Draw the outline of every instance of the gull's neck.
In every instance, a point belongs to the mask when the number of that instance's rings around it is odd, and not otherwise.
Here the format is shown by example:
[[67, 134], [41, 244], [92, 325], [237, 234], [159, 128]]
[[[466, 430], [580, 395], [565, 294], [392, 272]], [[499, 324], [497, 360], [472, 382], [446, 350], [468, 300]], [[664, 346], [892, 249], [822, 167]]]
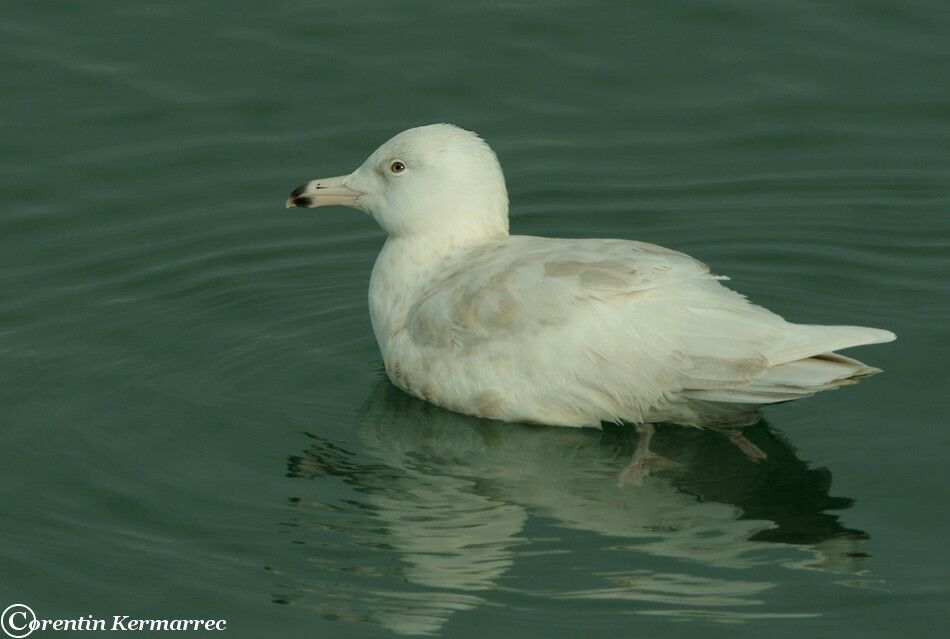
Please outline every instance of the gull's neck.
[[452, 260], [478, 246], [505, 240], [509, 235], [506, 228], [480, 233], [467, 233], [449, 232], [402, 236], [389, 236], [377, 258], [372, 272], [369, 289], [369, 307], [373, 327], [380, 350], [385, 360], [388, 352], [388, 343], [392, 335], [402, 327], [413, 303], [417, 300], [429, 283], [442, 272]]

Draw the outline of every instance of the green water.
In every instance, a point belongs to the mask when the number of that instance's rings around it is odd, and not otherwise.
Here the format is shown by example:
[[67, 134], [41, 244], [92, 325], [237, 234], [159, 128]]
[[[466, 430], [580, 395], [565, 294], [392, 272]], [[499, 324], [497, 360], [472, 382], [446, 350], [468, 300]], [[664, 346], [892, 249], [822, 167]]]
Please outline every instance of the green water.
[[[634, 637], [944, 637], [949, 614], [947, 351], [950, 344], [950, 14], [947, 2], [507, 2], [84, 2], [6, 2], [0, 22], [0, 477], [0, 607], [25, 602], [41, 617], [226, 618], [229, 636], [338, 637], [425, 633], [453, 637]], [[794, 321], [875, 325], [898, 332], [899, 341], [853, 353], [887, 372], [857, 386], [767, 410], [747, 436], [770, 455], [766, 464], [751, 464], [719, 435], [661, 425], [653, 448], [680, 465], [633, 487], [615, 483], [637, 442], [630, 431], [542, 429], [463, 418], [405, 397], [386, 383], [365, 307], [368, 276], [383, 237], [369, 219], [348, 209], [283, 210], [288, 191], [307, 179], [349, 171], [393, 132], [438, 120], [480, 131], [499, 153], [510, 186], [513, 230], [522, 234], [637, 238], [689, 252], [733, 278], [732, 286]]]

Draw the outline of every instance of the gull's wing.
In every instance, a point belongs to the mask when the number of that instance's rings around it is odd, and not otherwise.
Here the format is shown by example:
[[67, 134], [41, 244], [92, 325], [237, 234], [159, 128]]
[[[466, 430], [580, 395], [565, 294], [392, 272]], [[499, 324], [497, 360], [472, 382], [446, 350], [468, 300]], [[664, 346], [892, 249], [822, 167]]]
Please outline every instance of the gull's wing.
[[648, 243], [620, 240], [571, 240], [514, 236], [503, 242], [480, 247], [453, 262], [442, 276], [435, 279], [410, 311], [407, 327], [413, 340], [419, 344], [461, 348], [563, 325], [598, 302], [632, 303], [635, 294], [660, 291], [677, 283], [716, 280], [706, 265], [684, 254]]
[[[642, 409], [683, 391], [719, 401], [766, 402], [802, 397], [845, 377], [874, 371], [848, 358], [804, 370], [780, 370], [781, 365], [853, 345], [893, 339], [893, 334], [875, 329], [794, 325], [721, 285], [704, 264], [684, 254], [647, 243], [619, 240], [580, 240], [516, 237], [477, 248], [450, 264], [443, 276], [435, 279], [409, 313], [404, 330], [416, 348], [441, 356], [468, 357], [475, 377], [480, 362], [507, 362], [508, 367], [523, 368], [527, 387], [556, 387], [558, 378], [589, 387], [589, 394], [606, 396], [619, 406], [632, 402]], [[774, 382], [767, 375], [771, 369], [780, 371]], [[629, 419], [618, 407], [614, 416]]]

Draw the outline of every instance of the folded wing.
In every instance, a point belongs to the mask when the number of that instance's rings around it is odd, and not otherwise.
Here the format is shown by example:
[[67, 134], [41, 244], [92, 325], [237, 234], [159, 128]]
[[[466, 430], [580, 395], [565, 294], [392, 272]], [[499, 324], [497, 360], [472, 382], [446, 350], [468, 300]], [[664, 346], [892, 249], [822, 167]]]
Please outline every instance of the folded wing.
[[648, 414], [649, 409], [678, 396], [722, 402], [769, 403], [803, 397], [877, 372], [854, 359], [828, 354], [837, 349], [895, 339], [891, 332], [863, 327], [794, 325], [721, 285], [705, 265], [689, 256], [651, 244], [619, 240], [566, 240], [512, 236], [507, 242], [482, 247], [461, 259], [430, 287], [409, 313], [406, 329], [415, 346], [479, 358], [507, 358], [512, 367], [520, 367], [528, 388], [555, 393], [558, 386], [572, 389], [573, 397], [559, 396], [551, 401], [575, 402], [588, 408], [603, 403], [600, 419], [637, 420]]

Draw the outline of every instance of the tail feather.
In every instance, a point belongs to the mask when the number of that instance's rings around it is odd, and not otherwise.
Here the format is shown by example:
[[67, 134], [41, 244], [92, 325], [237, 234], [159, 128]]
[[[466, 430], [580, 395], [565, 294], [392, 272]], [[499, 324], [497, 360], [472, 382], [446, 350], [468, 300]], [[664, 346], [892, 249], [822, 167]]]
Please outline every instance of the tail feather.
[[839, 348], [892, 341], [897, 337], [889, 331], [864, 327], [795, 325], [795, 330], [789, 331], [785, 339], [769, 357], [771, 365], [767, 372], [749, 383], [736, 388], [713, 389], [688, 391], [683, 394], [691, 399], [735, 403], [760, 404], [778, 403], [807, 397], [815, 393], [855, 383], [881, 370], [832, 351]]
[[768, 356], [770, 364], [774, 366], [855, 346], [893, 341], [896, 337], [894, 333], [886, 330], [866, 327], [852, 326], [796, 325], [791, 325], [791, 329], [784, 333], [783, 340]]

